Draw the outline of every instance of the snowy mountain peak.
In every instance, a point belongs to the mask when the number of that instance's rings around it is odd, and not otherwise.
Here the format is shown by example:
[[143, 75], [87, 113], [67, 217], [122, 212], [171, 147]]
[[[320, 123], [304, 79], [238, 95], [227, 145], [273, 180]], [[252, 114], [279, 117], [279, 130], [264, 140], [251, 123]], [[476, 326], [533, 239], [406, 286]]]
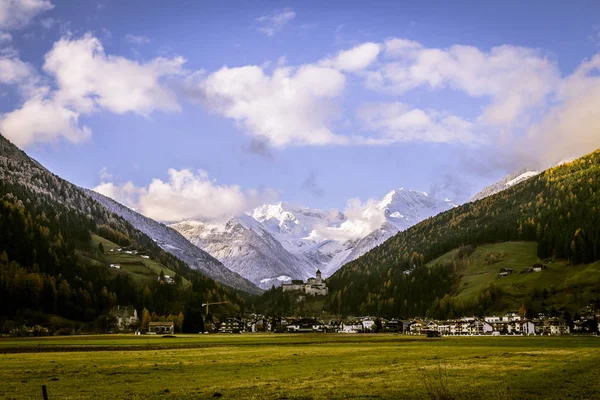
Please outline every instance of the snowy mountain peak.
[[372, 200], [348, 209], [346, 213], [302, 207], [283, 202], [262, 205], [223, 224], [198, 221], [185, 221], [171, 226], [195, 244], [220, 260], [229, 268], [263, 288], [267, 288], [282, 281], [281, 277], [288, 279], [305, 279], [314, 275], [317, 269], [323, 271], [324, 276], [329, 276], [346, 263], [360, 256], [397, 233], [425, 219], [455, 207], [448, 199], [442, 200], [429, 196], [424, 192], [398, 188], [387, 193], [380, 201]]

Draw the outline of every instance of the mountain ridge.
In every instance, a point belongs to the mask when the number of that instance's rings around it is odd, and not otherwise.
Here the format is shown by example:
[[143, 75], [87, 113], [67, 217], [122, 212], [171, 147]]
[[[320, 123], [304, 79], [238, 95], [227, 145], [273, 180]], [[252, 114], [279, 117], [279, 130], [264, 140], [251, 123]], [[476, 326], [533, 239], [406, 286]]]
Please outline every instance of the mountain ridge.
[[381, 243], [394, 234], [409, 227], [418, 222], [455, 206], [450, 201], [431, 198], [426, 193], [399, 188], [391, 191], [379, 201], [361, 206], [359, 218], [351, 218], [338, 211], [329, 211], [296, 206], [283, 202], [262, 205], [238, 217], [233, 218], [224, 223], [198, 220], [188, 220], [169, 225], [190, 241], [224, 263], [227, 267], [265, 289], [291, 279], [307, 279], [320, 269], [325, 277], [332, 274], [341, 266]]

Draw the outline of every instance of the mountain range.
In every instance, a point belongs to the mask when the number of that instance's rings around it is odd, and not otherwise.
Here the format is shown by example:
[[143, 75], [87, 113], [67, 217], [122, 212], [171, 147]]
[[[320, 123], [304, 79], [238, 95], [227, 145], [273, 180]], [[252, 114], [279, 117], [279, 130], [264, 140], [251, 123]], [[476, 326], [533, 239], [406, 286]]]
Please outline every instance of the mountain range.
[[314, 275], [319, 268], [325, 277], [331, 275], [346, 263], [355, 259], [383, 242], [398, 232], [454, 206], [449, 199], [442, 200], [430, 197], [426, 193], [399, 188], [390, 192], [377, 202], [370, 202], [346, 213], [300, 207], [283, 202], [263, 205], [243, 215], [221, 222], [202, 220], [188, 220], [169, 225], [192, 243], [221, 261], [227, 267], [264, 289], [294, 279], [305, 279]]

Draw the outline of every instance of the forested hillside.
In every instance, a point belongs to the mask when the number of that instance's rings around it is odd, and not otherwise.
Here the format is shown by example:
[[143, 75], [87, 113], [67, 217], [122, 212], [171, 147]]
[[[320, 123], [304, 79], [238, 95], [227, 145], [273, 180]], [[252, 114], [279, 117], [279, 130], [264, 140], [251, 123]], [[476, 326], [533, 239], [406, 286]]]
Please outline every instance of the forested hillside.
[[[425, 221], [395, 236], [355, 261], [347, 264], [329, 279], [330, 295], [329, 308], [337, 312], [404, 316], [425, 315], [435, 300], [455, 290], [461, 267], [460, 262], [448, 262], [427, 266], [427, 263], [454, 249], [471, 253], [476, 245], [512, 241], [533, 241], [537, 243], [537, 254], [541, 259], [564, 260], [569, 264], [590, 263], [600, 259], [600, 150], [572, 162], [550, 169], [537, 176], [497, 194], [453, 209]], [[459, 261], [471, 254], [457, 256]]]
[[[0, 328], [4, 330], [15, 324], [47, 322], [50, 314], [73, 320], [89, 322], [95, 320], [114, 305], [132, 305], [141, 310], [144, 306], [160, 314], [177, 314], [185, 309], [201, 309], [201, 303], [207, 300], [230, 301], [229, 311], [235, 313], [244, 308], [244, 301], [238, 293], [189, 268], [187, 264], [161, 249], [154, 241], [121, 218], [106, 209], [75, 186], [52, 174], [0, 135], [0, 305]], [[126, 271], [111, 270], [105, 260], [102, 249], [92, 243], [92, 233], [119, 245], [142, 251], [152, 260], [192, 282], [185, 287], [180, 284], [166, 285], [156, 279], [142, 288]]]

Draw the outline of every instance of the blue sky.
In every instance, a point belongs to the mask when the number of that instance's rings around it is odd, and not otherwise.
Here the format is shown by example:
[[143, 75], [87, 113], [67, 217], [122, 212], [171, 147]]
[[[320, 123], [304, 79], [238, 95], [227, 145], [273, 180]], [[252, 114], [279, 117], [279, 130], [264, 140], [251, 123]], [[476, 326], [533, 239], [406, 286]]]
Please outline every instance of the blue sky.
[[0, 1], [0, 128], [4, 134], [55, 173], [79, 185], [94, 188], [159, 220], [230, 215], [266, 201], [284, 200], [311, 207], [343, 209], [349, 198], [379, 198], [395, 187], [407, 187], [463, 201], [492, 181], [525, 165], [543, 167], [567, 157], [582, 155], [600, 146], [600, 135], [594, 131], [600, 102], [598, 70], [600, 58], [600, 6], [595, 2], [505, 1], [492, 6], [478, 2], [412, 2], [304, 1], [300, 2], [94, 1]]

